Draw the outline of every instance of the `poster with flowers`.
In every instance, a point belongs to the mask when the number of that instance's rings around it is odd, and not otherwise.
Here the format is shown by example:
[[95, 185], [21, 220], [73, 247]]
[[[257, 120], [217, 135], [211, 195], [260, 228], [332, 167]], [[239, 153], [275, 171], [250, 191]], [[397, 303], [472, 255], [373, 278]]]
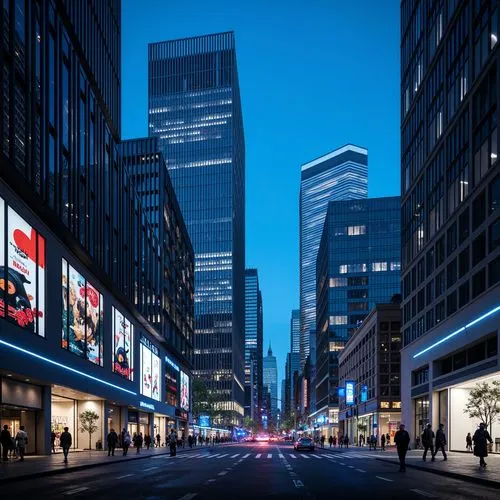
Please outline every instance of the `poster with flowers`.
[[113, 307], [113, 323], [112, 327], [113, 333], [113, 371], [126, 379], [132, 381], [134, 372], [133, 365], [133, 326], [131, 323], [117, 308]]

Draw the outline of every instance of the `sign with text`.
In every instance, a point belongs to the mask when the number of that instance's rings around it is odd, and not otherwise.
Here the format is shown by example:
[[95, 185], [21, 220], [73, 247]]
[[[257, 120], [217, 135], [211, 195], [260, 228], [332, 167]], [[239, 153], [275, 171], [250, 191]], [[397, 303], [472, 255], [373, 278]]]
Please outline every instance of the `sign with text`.
[[346, 404], [349, 405], [353, 405], [354, 403], [354, 398], [355, 382], [353, 381], [346, 381], [345, 388], [345, 394]]

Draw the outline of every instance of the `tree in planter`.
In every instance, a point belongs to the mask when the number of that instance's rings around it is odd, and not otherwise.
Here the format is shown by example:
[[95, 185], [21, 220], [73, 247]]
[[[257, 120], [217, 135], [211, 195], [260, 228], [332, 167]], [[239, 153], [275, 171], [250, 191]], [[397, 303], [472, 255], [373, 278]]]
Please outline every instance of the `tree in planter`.
[[470, 391], [468, 400], [463, 413], [467, 413], [470, 418], [476, 418], [483, 422], [491, 435], [492, 431], [492, 425], [495, 419], [500, 412], [500, 381], [495, 380], [489, 384], [485, 382], [476, 384], [476, 386]]
[[88, 409], [81, 413], [79, 417], [80, 419], [80, 428], [81, 432], [87, 432], [89, 435], [89, 450], [92, 450], [91, 443], [91, 438], [92, 434], [96, 432], [98, 428], [96, 424], [97, 420], [99, 419], [99, 415], [95, 411]]

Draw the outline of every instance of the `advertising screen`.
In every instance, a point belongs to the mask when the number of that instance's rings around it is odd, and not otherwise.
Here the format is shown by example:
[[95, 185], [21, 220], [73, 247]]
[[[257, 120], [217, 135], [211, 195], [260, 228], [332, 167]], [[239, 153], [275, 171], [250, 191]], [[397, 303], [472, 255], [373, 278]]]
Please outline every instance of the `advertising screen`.
[[189, 376], [181, 370], [180, 372], [180, 407], [185, 410], [189, 412]]
[[178, 404], [178, 387], [179, 379], [178, 375], [179, 371], [177, 370], [168, 363], [165, 363], [165, 379], [166, 383], [165, 387], [166, 389], [165, 402], [170, 405], [176, 407]]
[[361, 402], [365, 402], [367, 401], [368, 391], [368, 387], [365, 385], [363, 385], [361, 389]]
[[64, 259], [62, 261], [62, 347], [83, 358], [87, 359], [96, 365], [103, 366], [103, 298], [97, 289], [93, 286], [74, 268]]
[[210, 417], [207, 415], [200, 415], [199, 418], [199, 426], [202, 427], [206, 427], [206, 428], [210, 427]]
[[0, 316], [26, 330], [45, 337], [45, 239], [21, 217], [0, 198]]
[[158, 347], [151, 343], [147, 337], [141, 335], [140, 339], [141, 359], [141, 394], [156, 400], [160, 402], [160, 378], [161, 374], [159, 352]]
[[350, 405], [354, 404], [354, 385], [355, 385], [353, 381], [346, 381], [345, 387], [345, 391], [346, 405]]
[[113, 335], [113, 371], [128, 380], [133, 381], [133, 375], [134, 371], [133, 364], [133, 326], [131, 323], [117, 308], [113, 307], [112, 327]]

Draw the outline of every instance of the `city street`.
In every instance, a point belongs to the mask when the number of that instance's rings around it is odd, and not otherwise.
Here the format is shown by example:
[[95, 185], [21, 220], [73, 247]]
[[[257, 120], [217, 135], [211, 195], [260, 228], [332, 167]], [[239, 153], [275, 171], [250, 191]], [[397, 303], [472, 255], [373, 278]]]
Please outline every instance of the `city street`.
[[0, 486], [3, 496], [53, 498], [63, 496], [73, 496], [81, 498], [133, 498], [189, 500], [193, 499], [290, 498], [320, 499], [325, 498], [379, 498], [383, 495], [392, 498], [416, 499], [421, 498], [468, 498], [498, 498], [498, 490], [408, 468], [405, 474], [399, 473], [397, 466], [377, 460], [375, 454], [354, 448], [348, 450], [330, 449], [320, 449], [313, 452], [294, 452], [292, 446], [272, 443], [254, 443], [250, 444], [196, 448], [173, 458], [167, 455], [156, 456], [146, 460], [133, 461], [86, 470], [26, 481], [18, 481]]

